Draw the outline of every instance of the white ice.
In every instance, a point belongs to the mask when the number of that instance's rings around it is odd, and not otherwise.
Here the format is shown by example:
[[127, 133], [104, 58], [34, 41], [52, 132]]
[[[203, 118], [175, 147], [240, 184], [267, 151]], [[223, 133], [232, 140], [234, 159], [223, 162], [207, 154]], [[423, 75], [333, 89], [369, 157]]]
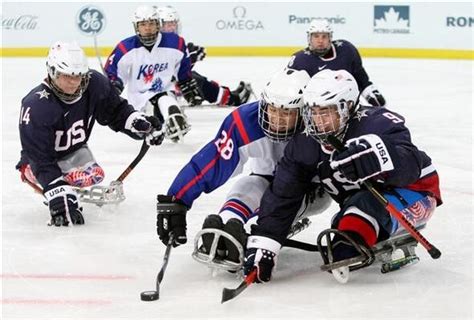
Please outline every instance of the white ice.
[[[157, 237], [155, 227], [155, 198], [158, 193], [165, 193], [178, 171], [203, 144], [214, 137], [222, 119], [229, 113], [230, 109], [203, 108], [186, 110], [193, 128], [182, 144], [166, 143], [150, 151], [125, 181], [126, 200], [121, 205], [100, 208], [93, 205], [84, 205], [86, 225], [77, 227], [62, 228], [46, 227], [49, 213], [40, 196], [20, 181], [15, 165], [19, 158], [20, 146], [17, 123], [21, 98], [40, 82], [46, 74], [44, 59], [23, 59], [3, 58], [2, 95], [2, 293], [1, 297], [2, 319], [163, 319], [167, 318], [194, 319], [256, 319], [260, 318], [279, 319], [472, 319], [473, 196], [472, 181], [473, 81], [471, 61], [417, 60], [403, 59], [365, 59], [364, 64], [371, 78], [388, 100], [391, 109], [404, 115], [415, 143], [431, 156], [440, 176], [444, 204], [438, 208], [423, 235], [442, 251], [442, 258], [433, 261], [420, 245], [417, 250], [421, 260], [418, 264], [389, 274], [381, 274], [378, 265], [354, 272], [348, 284], [340, 285], [329, 274], [320, 271], [321, 258], [318, 254], [289, 249], [282, 249], [273, 281], [264, 285], [252, 285], [234, 300], [220, 305], [223, 287], [236, 287], [241, 281], [231, 274], [222, 271], [213, 275], [208, 268], [194, 261], [191, 256], [193, 239], [207, 215], [218, 211], [232, 180], [214, 193], [200, 197], [187, 215], [189, 243], [171, 251], [170, 261], [161, 286], [161, 299], [154, 302], [141, 302], [139, 296], [141, 291], [154, 289], [156, 272], [161, 265], [165, 248]], [[250, 81], [258, 94], [272, 73], [285, 65], [287, 58], [209, 58], [198, 65], [199, 72], [232, 88], [242, 79]], [[116, 179], [138, 152], [140, 144], [121, 134], [116, 134], [107, 128], [96, 125], [89, 144], [96, 158], [106, 171], [106, 182]], [[297, 239], [314, 243], [318, 232], [329, 227], [330, 218], [338, 209], [333, 205], [328, 212], [313, 219], [312, 226], [298, 235]], [[98, 68], [97, 59], [90, 59], [91, 67]]]

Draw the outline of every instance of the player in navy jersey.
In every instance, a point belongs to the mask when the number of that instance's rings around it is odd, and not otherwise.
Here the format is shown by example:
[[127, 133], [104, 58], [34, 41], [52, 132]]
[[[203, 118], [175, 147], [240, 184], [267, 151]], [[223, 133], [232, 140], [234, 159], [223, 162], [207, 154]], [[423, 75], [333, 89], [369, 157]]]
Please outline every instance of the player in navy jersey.
[[76, 192], [73, 187], [87, 187], [101, 182], [104, 177], [104, 171], [97, 163], [87, 145], [95, 121], [102, 125], [108, 125], [112, 130], [123, 132], [136, 139], [146, 139], [150, 144], [159, 145], [163, 138], [160, 121], [154, 117], [149, 117], [137, 111], [118, 95], [108, 79], [98, 72], [89, 69], [87, 59], [83, 51], [76, 43], [57, 42], [50, 48], [47, 59], [47, 77], [41, 84], [30, 91], [22, 100], [19, 123], [20, 138], [22, 147], [21, 159], [17, 167], [21, 172], [22, 180], [26, 179], [32, 184], [40, 184], [49, 206], [51, 217], [51, 225], [66, 226], [71, 222], [75, 224], [83, 224], [84, 220]]
[[104, 69], [114, 86], [115, 86], [120, 94], [127, 84], [127, 99], [137, 110], [146, 111], [150, 105], [153, 110], [153, 114], [165, 121], [166, 137], [175, 142], [182, 140], [184, 136], [190, 129], [187, 119], [179, 106], [174, 93], [175, 84], [173, 79], [177, 78], [178, 84], [186, 100], [192, 105], [202, 104], [202, 99], [196, 81], [192, 77], [190, 60], [187, 53], [187, 49], [184, 38], [172, 33], [160, 33], [161, 26], [159, 17], [155, 8], [150, 6], [139, 6], [134, 13], [132, 20], [136, 34], [119, 42], [109, 57]]
[[[403, 117], [387, 109], [358, 106], [359, 91], [354, 77], [345, 70], [324, 70], [312, 77], [303, 94], [304, 103], [303, 116], [307, 134], [296, 135], [288, 144], [272, 182], [262, 198], [257, 225], [253, 226], [248, 241], [244, 270], [246, 274], [257, 268], [257, 282], [265, 282], [270, 280], [277, 256], [298, 209], [306, 187], [314, 177], [319, 177], [325, 189], [340, 206], [340, 210], [332, 219], [332, 226], [337, 232], [331, 243], [334, 261], [341, 261], [359, 255], [359, 251], [350, 243], [342, 239], [341, 232], [359, 245], [369, 248], [399, 232], [401, 227], [371, 193], [362, 186], [362, 182], [368, 179], [417, 227], [424, 225], [431, 216], [436, 206], [441, 204], [438, 175], [429, 157], [413, 144]], [[331, 134], [344, 143], [346, 151], [336, 152], [326, 140]], [[424, 213], [416, 217], [403, 209], [417, 207], [417, 211]]]
[[[193, 70], [192, 73], [193, 78], [196, 79], [198, 85], [203, 95], [204, 100], [219, 105], [237, 106], [246, 103], [249, 99], [253, 91], [250, 84], [240, 80], [239, 86], [235, 90], [231, 91], [228, 87], [222, 86], [216, 81], [210, 80]], [[161, 20], [162, 30], [164, 32], [181, 33], [181, 23], [178, 12], [172, 6], [165, 6], [157, 8]], [[187, 45], [191, 64], [191, 68], [193, 68], [196, 62], [204, 59], [206, 55], [205, 48], [188, 41]]]
[[386, 103], [385, 99], [378, 89], [369, 79], [369, 77], [363, 66], [359, 52], [353, 44], [345, 40], [333, 40], [333, 31], [329, 22], [325, 19], [315, 19], [310, 24], [307, 33], [308, 47], [295, 53], [288, 64], [288, 67], [297, 70], [306, 70], [311, 77], [318, 72], [325, 69], [338, 70], [345, 70], [352, 74], [357, 82], [359, 91], [361, 95], [370, 105], [375, 106], [383, 107]]
[[[246, 162], [250, 165], [251, 174], [241, 176], [231, 189], [218, 215], [212, 214], [207, 217], [203, 225], [204, 229], [218, 229], [233, 236], [244, 246], [246, 237], [243, 225], [258, 213], [259, 202], [264, 191], [272, 180], [275, 167], [282, 155], [288, 140], [302, 130], [301, 123], [302, 91], [309, 79], [305, 71], [284, 70], [277, 73], [264, 88], [260, 101], [242, 105], [225, 118], [215, 138], [194, 155], [188, 164], [186, 164], [175, 178], [166, 195], [158, 195], [158, 233], [161, 240], [167, 244], [171, 230], [175, 233], [175, 246], [186, 242], [186, 212], [203, 192], [209, 193], [221, 186], [232, 177], [241, 173]], [[309, 204], [310, 208], [300, 204], [300, 215], [319, 213], [329, 206], [330, 198], [323, 194], [316, 194], [316, 205]], [[239, 258], [238, 250], [226, 238], [219, 246], [221, 258], [237, 262]], [[203, 239], [204, 246], [202, 252], [209, 254], [214, 234], [207, 234]], [[315, 190], [313, 186], [306, 191], [311, 192]]]

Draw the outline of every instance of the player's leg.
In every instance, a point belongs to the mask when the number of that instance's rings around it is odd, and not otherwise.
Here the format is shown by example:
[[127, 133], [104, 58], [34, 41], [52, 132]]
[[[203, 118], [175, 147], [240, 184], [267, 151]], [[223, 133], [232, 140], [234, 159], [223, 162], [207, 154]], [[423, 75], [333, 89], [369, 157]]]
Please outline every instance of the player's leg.
[[187, 121], [187, 118], [182, 110], [181, 110], [175, 97], [170, 91], [165, 95], [163, 95], [158, 98], [157, 103], [165, 121], [166, 137], [174, 142], [181, 141], [191, 128]]
[[99, 166], [87, 145], [83, 145], [80, 149], [62, 158], [58, 161], [58, 165], [63, 173], [65, 180], [71, 185], [76, 187], [83, 188], [98, 184], [103, 181], [105, 174], [101, 166]]

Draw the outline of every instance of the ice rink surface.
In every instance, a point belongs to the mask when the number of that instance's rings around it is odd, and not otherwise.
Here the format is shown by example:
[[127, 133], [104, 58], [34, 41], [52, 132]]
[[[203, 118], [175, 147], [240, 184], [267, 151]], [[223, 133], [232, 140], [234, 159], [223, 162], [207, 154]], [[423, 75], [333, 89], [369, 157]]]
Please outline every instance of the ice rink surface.
[[[17, 124], [21, 99], [46, 76], [45, 59], [19, 59], [3, 58], [2, 63], [2, 268], [1, 319], [322, 319], [472, 319], [473, 225], [472, 155], [473, 111], [473, 65], [471, 61], [388, 59], [365, 59], [364, 64], [371, 78], [385, 96], [391, 109], [404, 115], [414, 142], [431, 156], [440, 176], [444, 204], [438, 208], [423, 234], [442, 251], [442, 258], [433, 261], [421, 246], [417, 250], [421, 260], [418, 264], [389, 274], [381, 274], [377, 265], [353, 273], [350, 282], [344, 285], [337, 283], [330, 275], [319, 270], [322, 260], [318, 254], [291, 249], [281, 250], [273, 281], [264, 285], [252, 285], [236, 299], [220, 305], [221, 293], [224, 287], [236, 287], [240, 281], [236, 276], [225, 272], [214, 273], [191, 258], [193, 239], [207, 214], [217, 213], [232, 181], [209, 195], [202, 195], [188, 213], [188, 244], [172, 250], [168, 268], [161, 286], [161, 299], [154, 302], [141, 302], [139, 296], [141, 291], [153, 289], [157, 272], [161, 265], [165, 248], [158, 239], [155, 228], [155, 198], [157, 193], [165, 193], [177, 172], [201, 146], [215, 136], [221, 121], [231, 110], [206, 108], [186, 109], [192, 127], [183, 144], [166, 143], [151, 150], [125, 181], [126, 201], [116, 206], [102, 207], [84, 204], [85, 226], [62, 228], [46, 227], [49, 213], [40, 196], [20, 181], [19, 174], [14, 168], [19, 158], [20, 146]], [[240, 79], [250, 81], [258, 95], [271, 75], [286, 64], [287, 58], [209, 58], [197, 65], [197, 71], [234, 89]], [[89, 145], [98, 161], [106, 171], [106, 183], [116, 179], [137, 154], [140, 147], [139, 143], [96, 124]], [[312, 226], [298, 235], [296, 239], [315, 243], [318, 232], [329, 227], [330, 219], [337, 209], [334, 205], [327, 212], [312, 219]], [[90, 59], [91, 68], [98, 68], [97, 59]]]

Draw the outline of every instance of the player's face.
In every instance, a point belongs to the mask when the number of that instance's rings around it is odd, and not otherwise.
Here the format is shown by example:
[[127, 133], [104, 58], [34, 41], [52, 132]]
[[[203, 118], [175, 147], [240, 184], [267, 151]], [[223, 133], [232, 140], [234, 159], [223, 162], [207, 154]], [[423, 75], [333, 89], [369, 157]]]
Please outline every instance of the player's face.
[[294, 129], [298, 121], [299, 109], [289, 109], [277, 108], [271, 105], [268, 105], [267, 108], [268, 119], [270, 128], [273, 132], [286, 132], [290, 131]]
[[311, 45], [313, 49], [318, 50], [323, 50], [329, 48], [331, 40], [330, 37], [331, 36], [327, 33], [312, 33], [310, 39]]
[[54, 81], [57, 87], [65, 93], [68, 94], [73, 94], [78, 90], [80, 85], [81, 85], [82, 76], [79, 75], [75, 76], [58, 73], [58, 75]]
[[165, 21], [167, 22], [163, 22], [162, 29], [163, 32], [170, 32], [177, 33], [178, 23], [175, 21]]
[[339, 129], [340, 123], [340, 116], [336, 105], [331, 105], [329, 106], [318, 106], [312, 107], [312, 119], [314, 124], [316, 128], [319, 133], [330, 133], [335, 132]]
[[140, 34], [140, 35], [144, 37], [149, 36], [156, 34], [159, 30], [159, 28], [156, 20], [151, 20], [147, 21], [144, 21], [138, 22], [138, 31]]

